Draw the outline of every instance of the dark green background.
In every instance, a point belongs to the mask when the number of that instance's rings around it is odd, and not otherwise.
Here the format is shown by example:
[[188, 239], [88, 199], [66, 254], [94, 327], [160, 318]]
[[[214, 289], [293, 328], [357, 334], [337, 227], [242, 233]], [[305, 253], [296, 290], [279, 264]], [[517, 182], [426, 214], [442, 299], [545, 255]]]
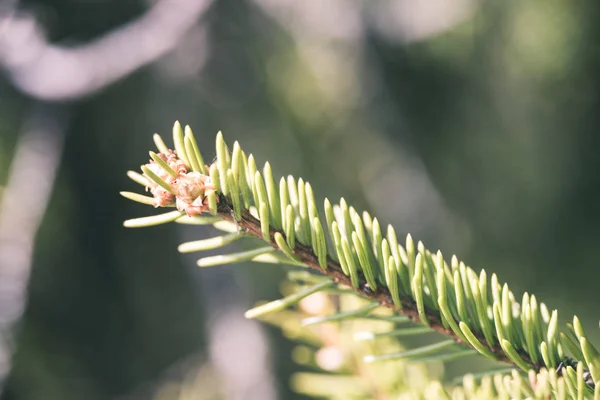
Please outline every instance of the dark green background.
[[[203, 19], [208, 47], [185, 46], [186, 58], [207, 57], [201, 71], [179, 75], [167, 72], [180, 61], [172, 54], [87, 98], [53, 105], [68, 114], [64, 154], [48, 210], [38, 235], [26, 312], [17, 336], [17, 352], [3, 399], [105, 399], [137, 393], [143, 385], [164, 380], [167, 368], [195, 355], [206, 357], [207, 304], [216, 311], [230, 303], [248, 307], [257, 299], [276, 297], [281, 274], [272, 267], [229, 267], [224, 273], [195, 269], [192, 258], [181, 258], [175, 248], [182, 239], [205, 236], [206, 230], [184, 231], [173, 225], [137, 230], [124, 230], [122, 220], [151, 213], [151, 209], [123, 200], [117, 192], [137, 188], [124, 175], [146, 161], [154, 131], [168, 136], [175, 119], [192, 126], [207, 160], [212, 159], [215, 133], [221, 129], [230, 145], [236, 139], [261, 162], [270, 160], [277, 177], [291, 173], [312, 181], [318, 199], [346, 197], [348, 202], [424, 242], [432, 250], [440, 248], [448, 257], [455, 253], [472, 267], [498, 273], [519, 297], [525, 290], [536, 294], [565, 321], [576, 312], [597, 339], [599, 272], [597, 246], [600, 235], [600, 113], [600, 2], [522, 1], [483, 2], [469, 19], [435, 35], [408, 43], [381, 32], [367, 3], [360, 14], [363, 28], [353, 39], [325, 41], [317, 29], [300, 32], [268, 15], [252, 1], [220, 1], [215, 1]], [[92, 39], [138, 16], [147, 7], [144, 1], [29, 0], [20, 7], [38, 10], [53, 42], [75, 43]], [[26, 115], [38, 101], [16, 90], [6, 75], [0, 77], [0, 185], [5, 184], [13, 150]], [[289, 392], [287, 381], [294, 368], [289, 356], [291, 345], [275, 330], [268, 328], [280, 399], [301, 398]], [[340, 92], [327, 91], [314, 74], [327, 60], [327, 50], [306, 57], [309, 46], [329, 46], [337, 61], [329, 64], [332, 83]], [[202, 284], [209, 275], [217, 286]]]

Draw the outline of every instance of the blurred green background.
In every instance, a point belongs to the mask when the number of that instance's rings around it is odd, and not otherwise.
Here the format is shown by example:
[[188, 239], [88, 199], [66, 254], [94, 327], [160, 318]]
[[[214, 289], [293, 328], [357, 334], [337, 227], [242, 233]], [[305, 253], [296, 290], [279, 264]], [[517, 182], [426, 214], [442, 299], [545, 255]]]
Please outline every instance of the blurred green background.
[[[600, 129], [600, 2], [436, 0], [428, 3], [405, 0], [368, 1], [214, 0], [183, 23], [167, 13], [158, 19], [160, 31], [187, 24], [184, 32], [161, 55], [139, 63], [111, 81], [69, 96], [58, 85], [76, 83], [84, 68], [106, 71], [162, 43], [160, 35], [139, 36], [137, 47], [97, 54], [95, 60], [71, 71], [57, 65], [34, 75], [44, 54], [23, 21], [34, 21], [51, 47], [63, 49], [83, 48], [160, 9], [172, 10], [200, 0], [163, 1], [123, 0], [22, 0], [0, 9], [0, 204], [17, 185], [9, 178], [25, 134], [34, 128], [55, 147], [57, 173], [49, 188], [49, 204], [35, 192], [43, 182], [21, 193], [10, 211], [14, 221], [0, 238], [8, 243], [20, 230], [19, 214], [26, 218], [43, 211], [33, 251], [24, 315], [15, 328], [12, 366], [3, 386], [2, 399], [56, 399], [169, 398], [169, 389], [192, 371], [198, 372], [197, 399], [301, 399], [288, 388], [289, 375], [298, 368], [290, 361], [291, 344], [275, 329], [243, 319], [243, 311], [259, 299], [276, 299], [283, 270], [272, 266], [243, 266], [198, 270], [192, 257], [181, 257], [175, 247], [183, 240], [204, 237], [208, 230], [171, 225], [127, 231], [121, 221], [154, 211], [121, 198], [118, 191], [137, 189], [124, 173], [146, 162], [154, 131], [168, 136], [175, 119], [192, 126], [207, 160], [212, 159], [215, 133], [221, 129], [230, 145], [236, 139], [261, 162], [270, 161], [277, 177], [294, 173], [312, 182], [317, 198], [340, 198], [424, 242], [429, 249], [457, 255], [472, 267], [498, 273], [519, 298], [525, 290], [536, 294], [567, 321], [576, 312], [591, 330], [597, 327], [600, 271], [596, 249], [600, 228]], [[2, 275], [2, 300], [11, 297], [10, 276]], [[13, 257], [0, 257], [0, 272], [11, 271]], [[29, 161], [30, 176], [45, 176], [34, 168], [49, 168]], [[454, 375], [472, 367], [455, 365]]]

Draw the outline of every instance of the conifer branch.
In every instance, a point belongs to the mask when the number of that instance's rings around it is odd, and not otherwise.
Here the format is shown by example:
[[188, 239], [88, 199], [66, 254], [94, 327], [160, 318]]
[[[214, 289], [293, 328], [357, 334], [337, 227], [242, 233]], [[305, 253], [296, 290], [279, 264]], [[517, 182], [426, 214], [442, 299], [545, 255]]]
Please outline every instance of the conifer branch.
[[[327, 259], [327, 269], [323, 270], [319, 264], [318, 257], [311, 248], [300, 243], [296, 243], [293, 253], [301, 263], [320, 273], [325, 274], [333, 279], [335, 283], [349, 287], [364, 298], [376, 301], [381, 305], [392, 309], [398, 314], [406, 316], [413, 322], [421, 323], [416, 303], [410, 298], [401, 297], [401, 307], [396, 306], [388, 289], [383, 287], [377, 288], [375, 291], [371, 290], [364, 276], [360, 275], [358, 287], [353, 287], [350, 277], [344, 273], [339, 263], [331, 258]], [[218, 214], [225, 220], [237, 223], [243, 232], [259, 238], [263, 238], [259, 220], [246, 211], [242, 212], [241, 219], [236, 221], [233, 215], [233, 207], [223, 197], [218, 207]], [[432, 310], [426, 308], [425, 312], [429, 328], [451, 338], [458, 344], [469, 346], [469, 342], [465, 341], [451, 330], [444, 327], [440, 316]], [[503, 351], [499, 344], [489, 349], [495, 360], [516, 365]], [[520, 354], [530, 369], [538, 371], [543, 367], [538, 363], [534, 363], [527, 354]], [[269, 244], [278, 250], [279, 248], [273, 236], [278, 232], [284, 234], [280, 231], [271, 229], [269, 233]], [[484, 343], [486, 339], [480, 335], [473, 335], [479, 342]]]
[[[253, 236], [264, 240], [268, 245], [244, 252], [200, 258], [198, 266], [211, 266], [251, 260], [307, 267], [319, 274], [306, 278], [313, 285], [287, 297], [248, 311], [247, 317], [258, 317], [294, 305], [314, 292], [335, 290], [339, 293], [353, 293], [370, 303], [363, 307], [305, 321], [305, 325], [330, 321], [355, 318], [369, 318], [392, 322], [409, 320], [445, 335], [448, 340], [404, 352], [366, 356], [365, 362], [394, 359], [413, 359], [423, 361], [446, 360], [478, 353], [495, 360], [505, 362], [517, 367], [510, 377], [502, 378], [493, 391], [483, 388], [485, 394], [517, 393], [526, 393], [528, 397], [566, 399], [566, 394], [579, 398], [593, 395], [600, 398], [600, 353], [590, 342], [577, 317], [561, 331], [556, 310], [550, 311], [532, 295], [525, 293], [519, 303], [506, 284], [500, 284], [494, 273], [489, 280], [485, 271], [477, 273], [454, 257], [447, 264], [441, 252], [431, 253], [420, 241], [416, 246], [409, 234], [405, 246], [399, 245], [394, 228], [388, 226], [384, 235], [377, 219], [365, 212], [361, 215], [343, 199], [336, 205], [324, 200], [324, 219], [319, 215], [310, 183], [290, 176], [281, 179], [277, 188], [269, 162], [260, 172], [252, 155], [247, 156], [236, 141], [231, 153], [221, 135], [217, 134], [216, 161], [206, 166], [190, 127], [183, 129], [177, 122], [173, 129], [174, 150], [169, 150], [158, 134], [153, 137], [159, 153], [150, 152], [151, 160], [141, 168], [144, 175], [129, 171], [130, 179], [150, 190], [152, 197], [123, 192], [123, 197], [156, 207], [176, 207], [176, 211], [125, 221], [125, 227], [142, 227], [175, 221], [188, 224], [210, 224], [229, 233], [224, 236], [180, 245], [181, 252], [206, 250], [225, 246], [235, 240]], [[380, 306], [393, 310], [393, 316], [383, 316], [373, 313]], [[519, 373], [530, 374], [526, 384]], [[421, 331], [412, 329], [402, 332], [406, 335]]]

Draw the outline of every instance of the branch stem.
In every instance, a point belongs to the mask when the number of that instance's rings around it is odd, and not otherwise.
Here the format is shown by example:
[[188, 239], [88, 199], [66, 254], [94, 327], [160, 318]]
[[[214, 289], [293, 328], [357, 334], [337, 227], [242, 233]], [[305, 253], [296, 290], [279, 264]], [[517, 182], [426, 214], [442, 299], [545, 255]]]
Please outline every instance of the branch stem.
[[[420, 320], [416, 302], [412, 299], [405, 297], [401, 297], [401, 309], [394, 304], [391, 294], [387, 288], [380, 287], [374, 291], [370, 288], [364, 275], [360, 274], [358, 287], [353, 287], [351, 277], [344, 273], [340, 264], [327, 256], [327, 270], [323, 270], [319, 263], [318, 257], [310, 246], [306, 246], [296, 241], [295, 246], [292, 250], [299, 261], [314, 270], [331, 277], [336, 283], [347, 286], [365, 298], [378, 302], [382, 306], [393, 309], [395, 313], [406, 316], [415, 323], [426, 323]], [[235, 220], [232, 205], [227, 198], [222, 195], [218, 207], [219, 216], [226, 220], [234, 222], [246, 233], [256, 237], [266, 239], [259, 220], [253, 216], [246, 210], [242, 211], [240, 220]], [[473, 347], [463, 340], [451, 330], [444, 327], [438, 312], [429, 308], [425, 307], [424, 314], [431, 329], [451, 338], [458, 344], [471, 348]], [[505, 353], [499, 344], [492, 347], [486, 345], [486, 340], [482, 334], [478, 333], [474, 335], [484, 347], [491, 352], [496, 360], [510, 364], [516, 365]], [[531, 369], [539, 372], [543, 365], [533, 362], [527, 353], [519, 352], [520, 356]], [[275, 248], [279, 249], [274, 237], [277, 232], [285, 237], [285, 233], [280, 230], [270, 229], [268, 243]]]

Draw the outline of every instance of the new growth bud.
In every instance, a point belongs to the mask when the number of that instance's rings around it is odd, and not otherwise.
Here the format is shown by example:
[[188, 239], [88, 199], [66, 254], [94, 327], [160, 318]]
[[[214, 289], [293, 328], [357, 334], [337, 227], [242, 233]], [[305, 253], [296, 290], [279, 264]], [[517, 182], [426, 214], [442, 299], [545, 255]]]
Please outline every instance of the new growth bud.
[[[177, 153], [170, 149], [167, 154], [159, 153], [158, 155], [173, 171], [167, 171], [152, 159], [145, 166], [166, 183], [173, 190], [169, 191], [162, 186], [153, 181], [150, 177], [146, 176], [150, 186], [145, 188], [150, 191], [154, 197], [153, 204], [155, 208], [168, 206], [174, 202], [178, 210], [184, 210], [188, 216], [200, 215], [204, 212], [209, 212], [209, 208], [207, 194], [217, 189], [212, 184], [209, 176], [194, 171], [188, 172], [189, 168], [182, 160], [177, 157]], [[178, 176], [174, 176], [173, 170]]]
[[215, 191], [215, 187], [211, 183], [210, 177], [196, 172], [190, 172], [186, 174], [180, 174], [177, 178], [171, 185], [175, 192], [177, 210], [184, 210], [188, 216], [198, 215], [204, 212], [209, 212], [209, 208], [207, 194], [208, 191]]

